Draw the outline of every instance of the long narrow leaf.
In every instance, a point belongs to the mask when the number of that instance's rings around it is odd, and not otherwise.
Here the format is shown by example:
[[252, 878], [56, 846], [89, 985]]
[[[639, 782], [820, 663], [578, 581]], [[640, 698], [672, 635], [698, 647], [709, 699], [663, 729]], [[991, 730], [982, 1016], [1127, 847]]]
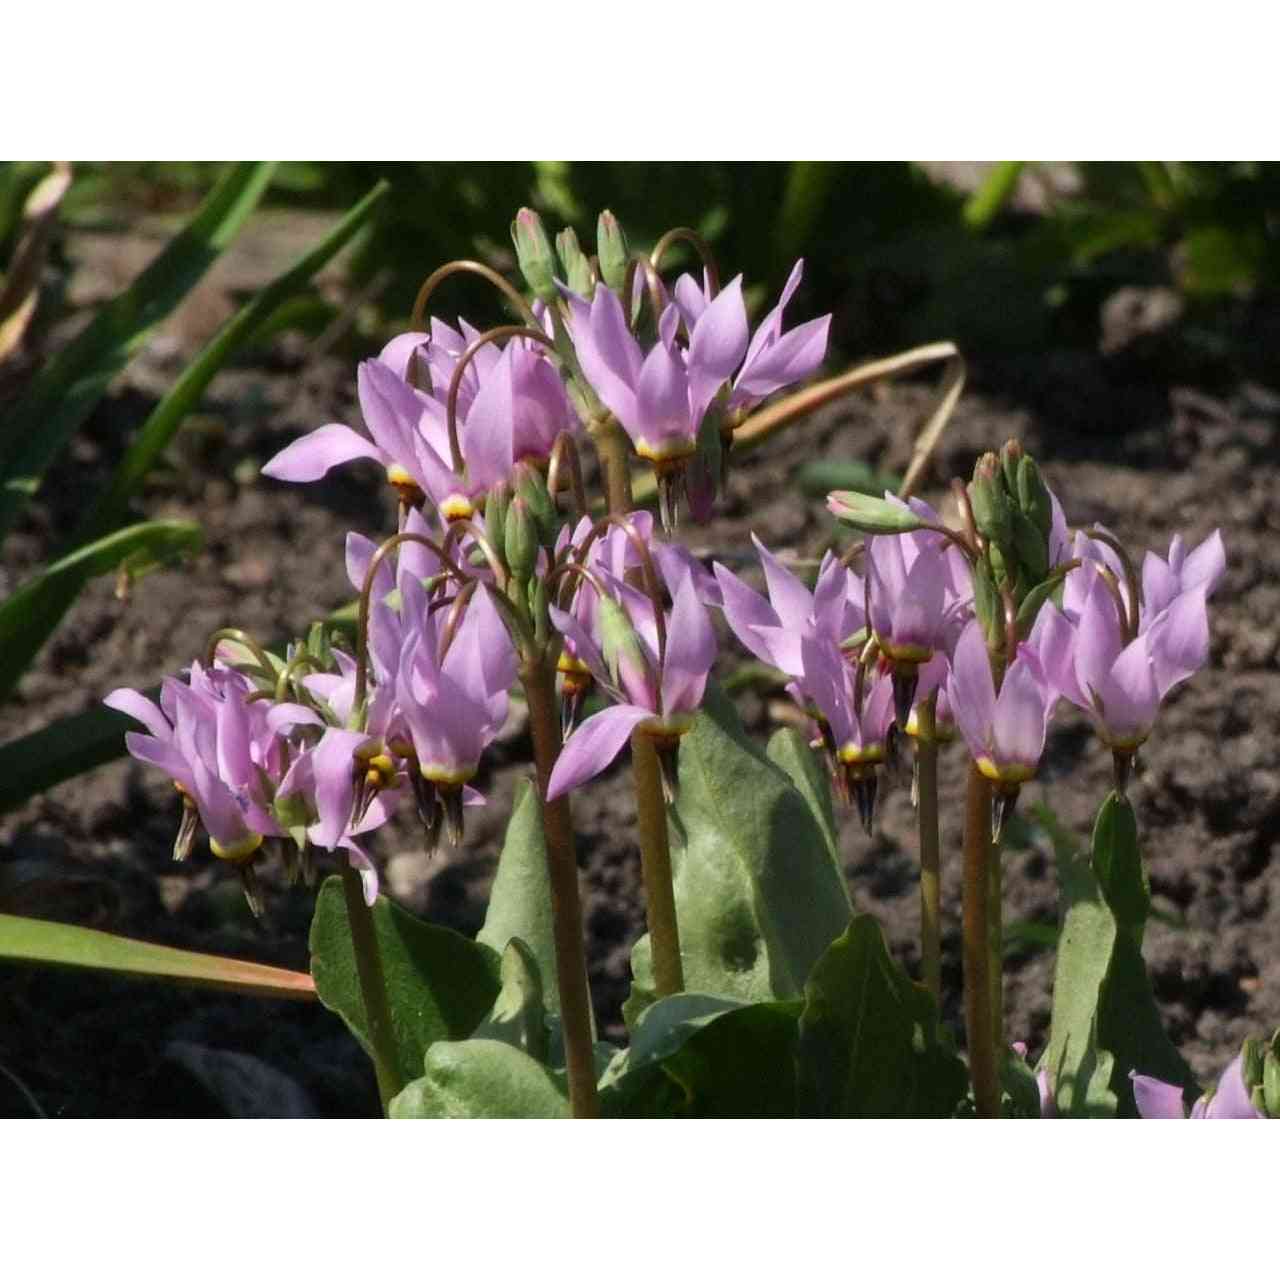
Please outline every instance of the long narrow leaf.
[[6, 534], [72, 433], [86, 420], [114, 377], [129, 363], [156, 325], [169, 315], [238, 233], [270, 182], [274, 166], [268, 162], [234, 165], [212, 191], [185, 228], [129, 287], [99, 311], [86, 330], [50, 363], [0, 425], [0, 448], [5, 460], [0, 475], [0, 537]]
[[196, 551], [202, 542], [201, 527], [189, 521], [153, 521], [130, 526], [83, 546], [51, 565], [8, 597], [0, 607], [0, 699], [13, 688], [66, 607], [63, 598], [68, 582], [76, 592], [87, 578], [127, 567], [139, 573], [175, 557]]
[[380, 181], [318, 243], [247, 303], [214, 337], [189, 366], [144, 423], [114, 475], [110, 488], [96, 503], [79, 531], [78, 537], [92, 536], [121, 519], [127, 502], [178, 429], [186, 415], [195, 407], [214, 376], [274, 313], [279, 306], [304, 287], [365, 226], [376, 208], [390, 190], [388, 182]]
[[[130, 717], [103, 706], [95, 706], [86, 711], [64, 717], [45, 727], [0, 745], [0, 815], [13, 810], [45, 790], [125, 755], [124, 733], [135, 726]], [[354, 628], [355, 604], [338, 608], [324, 619], [328, 626]], [[154, 701], [158, 698], [158, 687], [143, 691], [144, 696]], [[283, 641], [274, 648], [283, 648]]]
[[[77, 543], [98, 538], [124, 517], [129, 500], [222, 366], [268, 322], [281, 304], [302, 289], [367, 223], [372, 213], [390, 189], [386, 182], [379, 183], [313, 248], [254, 297], [216, 335], [189, 366], [144, 423], [116, 471], [111, 484], [83, 520], [74, 538]], [[0, 650], [0, 698], [13, 686], [22, 671], [10, 672], [18, 660], [25, 666], [44, 644], [77, 597], [88, 574], [65, 573], [55, 578], [44, 577], [26, 604], [24, 643], [15, 650]]]
[[0, 913], [0, 959], [105, 971], [118, 974], [158, 978], [244, 994], [306, 1000], [315, 998], [314, 982], [309, 974], [219, 956], [187, 951], [114, 935], [82, 927]]
[[[135, 726], [129, 717], [104, 706], [95, 706], [84, 712], [62, 718], [45, 727], [0, 746], [0, 815], [16, 809], [33, 796], [125, 754], [124, 733]], [[145, 696], [155, 702], [159, 689], [143, 690]]]

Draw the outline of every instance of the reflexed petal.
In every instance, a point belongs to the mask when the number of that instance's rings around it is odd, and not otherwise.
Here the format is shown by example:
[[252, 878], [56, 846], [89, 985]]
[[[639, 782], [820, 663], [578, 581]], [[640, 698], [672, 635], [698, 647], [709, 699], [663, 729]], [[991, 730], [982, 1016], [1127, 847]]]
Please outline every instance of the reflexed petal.
[[347, 834], [354, 800], [354, 751], [368, 740], [367, 735], [338, 729], [329, 729], [311, 753], [314, 782], [314, 799], [318, 820], [308, 832], [315, 843], [331, 850], [336, 848], [343, 836]]
[[410, 331], [397, 336], [389, 341], [380, 351], [378, 359], [394, 371], [397, 377], [408, 381], [408, 366], [413, 353], [431, 342], [431, 335], [425, 332], [414, 332]]
[[1180, 576], [1182, 589], [1187, 590], [1203, 584], [1206, 588], [1206, 595], [1211, 595], [1225, 574], [1226, 565], [1224, 544], [1219, 530], [1215, 530], [1210, 536], [1185, 558]]
[[1136, 1105], [1142, 1119], [1187, 1119], [1183, 1099], [1183, 1088], [1132, 1071], [1130, 1074]]
[[632, 423], [622, 419], [623, 425], [636, 440], [644, 438], [654, 445], [671, 438], [685, 438], [692, 442], [695, 432], [690, 414], [688, 377], [680, 357], [659, 342], [646, 356], [637, 381], [636, 396], [636, 415]]
[[829, 724], [837, 749], [851, 742], [860, 742], [860, 727], [855, 723], [848, 685], [847, 669], [836, 645], [826, 637], [816, 638], [805, 637], [800, 640], [804, 673], [802, 684], [803, 691], [813, 700]]
[[734, 401], [761, 399], [784, 387], [807, 378], [819, 368], [826, 356], [831, 317], [827, 315], [801, 325], [784, 335], [744, 366], [734, 386]]
[[696, 710], [704, 692], [707, 675], [717, 655], [716, 637], [705, 607], [699, 601], [691, 578], [687, 577], [675, 595], [668, 625], [668, 637], [662, 681], [664, 714], [669, 715]]
[[771, 602], [781, 625], [798, 628], [807, 626], [814, 609], [813, 597], [801, 581], [787, 569], [780, 562], [753, 533], [752, 540], [761, 561]]
[[1122, 635], [1115, 600], [1102, 578], [1095, 572], [1084, 600], [1075, 633], [1074, 668], [1078, 690], [1085, 701], [1081, 705], [1092, 707], [1093, 693], [1103, 695], [1109, 683], [1111, 671], [1122, 650]]
[[756, 633], [758, 627], [779, 627], [780, 621], [775, 611], [767, 601], [717, 561], [712, 568], [721, 589], [725, 619], [739, 640], [755, 657], [767, 663], [773, 662], [770, 649]]
[[599, 774], [609, 765], [627, 742], [634, 727], [643, 721], [652, 718], [652, 711], [627, 704], [607, 708], [584, 721], [568, 739], [554, 768], [549, 782], [546, 799], [551, 801]]
[[734, 374], [742, 360], [747, 348], [749, 334], [745, 307], [742, 295], [742, 278], [740, 274], [717, 295], [699, 318], [691, 333], [687, 359], [693, 391], [693, 411], [695, 418], [699, 418], [718, 391]]
[[1208, 660], [1209, 644], [1206, 593], [1207, 588], [1203, 585], [1181, 594], [1153, 624], [1149, 634], [1157, 686], [1162, 697], [1172, 688], [1204, 667]]
[[112, 709], [127, 715], [144, 724], [156, 738], [162, 741], [169, 741], [173, 735], [172, 725], [157, 706], [139, 692], [129, 688], [120, 688], [112, 692], [103, 699], [104, 704]]
[[1052, 602], [1046, 602], [1040, 610], [1029, 639], [1030, 646], [1036, 651], [1053, 693], [1085, 709], [1091, 705], [1080, 691], [1075, 675], [1074, 654], [1076, 629]]
[[386, 464], [389, 460], [383, 452], [369, 440], [343, 424], [333, 423], [318, 428], [290, 444], [261, 468], [262, 474], [281, 481], [304, 482], [318, 480], [333, 467], [358, 458], [369, 458]]
[[570, 301], [575, 348], [588, 381], [604, 403], [624, 424], [636, 418], [635, 389], [642, 365], [643, 357], [640, 347], [628, 328], [619, 298], [605, 286], [598, 285], [590, 307]]
[[462, 436], [462, 446], [469, 482], [485, 490], [509, 476], [514, 463], [515, 388], [512, 361], [512, 347], [508, 345], [491, 373], [483, 379], [467, 417]]
[[1140, 635], [1127, 646], [1113, 665], [1107, 687], [1103, 692], [1104, 706], [1103, 720], [1110, 735], [1120, 740], [1144, 738], [1154, 723], [1160, 699], [1149, 644], [1150, 636]]
[[999, 763], [1015, 762], [1020, 764], [1037, 765], [1043, 751], [1046, 734], [1046, 688], [1034, 661], [1023, 656], [1026, 649], [1024, 645], [1004, 677], [996, 705], [994, 720], [994, 736]]
[[1206, 1106], [1204, 1118], [1215, 1119], [1257, 1119], [1261, 1117], [1252, 1102], [1244, 1081], [1241, 1056], [1237, 1055], [1223, 1072], [1218, 1082], [1216, 1091]]
[[952, 660], [952, 671], [947, 687], [955, 721], [975, 757], [985, 754], [989, 750], [990, 736], [996, 709], [996, 697], [988, 653], [980, 624], [976, 620], [969, 623], [957, 644]]
[[365, 851], [351, 839], [343, 837], [339, 845], [347, 852], [349, 864], [360, 874], [364, 899], [367, 906], [372, 908], [376, 903], [379, 887], [379, 877], [375, 866]]

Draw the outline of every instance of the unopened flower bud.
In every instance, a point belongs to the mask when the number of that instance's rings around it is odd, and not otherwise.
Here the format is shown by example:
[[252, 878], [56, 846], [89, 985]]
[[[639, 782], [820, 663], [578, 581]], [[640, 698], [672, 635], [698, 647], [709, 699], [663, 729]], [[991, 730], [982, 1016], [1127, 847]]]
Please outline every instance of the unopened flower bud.
[[1018, 505], [1046, 539], [1049, 535], [1053, 521], [1051, 496], [1034, 459], [1025, 455], [1019, 463], [1017, 471], [1016, 490]]
[[1001, 449], [999, 456], [1006, 489], [1009, 494], [1014, 496], [1018, 493], [1017, 476], [1017, 471], [1023, 459], [1026, 455], [1021, 442], [1014, 438], [1010, 438]]
[[523, 500], [534, 523], [538, 542], [549, 549], [553, 548], [559, 528], [559, 515], [548, 489], [545, 475], [534, 465], [525, 461], [516, 467], [516, 496]]
[[554, 302], [558, 295], [555, 279], [555, 258], [549, 238], [537, 213], [527, 208], [521, 208], [510, 227], [520, 269], [526, 282], [537, 298], [546, 303]]
[[1278, 1030], [1270, 1043], [1263, 1062], [1263, 1078], [1262, 1085], [1264, 1108], [1269, 1118], [1280, 1119], [1280, 1030]]
[[505, 521], [504, 550], [507, 567], [517, 582], [526, 584], [532, 576], [536, 565], [538, 549], [538, 531], [528, 505], [522, 496], [518, 494], [512, 499]]
[[567, 228], [556, 237], [556, 246], [569, 289], [583, 298], [591, 298], [593, 291], [593, 275], [590, 263], [580, 246], [576, 234], [572, 228]]
[[995, 453], [987, 452], [978, 461], [968, 491], [976, 528], [980, 534], [991, 542], [1007, 545], [1012, 537], [1012, 513], [1009, 498], [1004, 484], [1000, 460]]
[[600, 273], [605, 285], [619, 293], [624, 287], [630, 253], [625, 233], [615, 217], [608, 209], [599, 215], [597, 227], [597, 255]]
[[598, 599], [598, 622], [602, 656], [614, 682], [633, 698], [642, 697], [647, 683], [648, 667], [642, 643], [625, 609], [608, 595], [601, 595]]
[[1024, 583], [1037, 583], [1043, 580], [1048, 573], [1049, 563], [1047, 532], [1041, 530], [1033, 520], [1020, 509], [1013, 509], [1012, 514], [1013, 539], [1019, 562], [1024, 571], [1022, 576]]
[[495, 547], [500, 549], [504, 546], [506, 519], [511, 500], [510, 486], [503, 480], [492, 487], [486, 499], [484, 513], [486, 532], [490, 541]]

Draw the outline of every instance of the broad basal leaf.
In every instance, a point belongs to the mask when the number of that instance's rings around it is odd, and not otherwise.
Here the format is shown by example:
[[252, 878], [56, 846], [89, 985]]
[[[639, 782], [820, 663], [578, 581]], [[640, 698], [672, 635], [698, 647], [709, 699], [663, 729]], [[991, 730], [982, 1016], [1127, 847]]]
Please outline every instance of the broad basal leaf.
[[[397, 1059], [403, 1080], [421, 1075], [424, 1053], [437, 1041], [462, 1039], [472, 1034], [492, 1007], [500, 989], [498, 955], [488, 947], [447, 928], [420, 921], [381, 895], [373, 907], [374, 924], [397, 1047]], [[311, 968], [317, 993], [325, 1006], [340, 1015], [365, 1049], [371, 1053], [341, 878], [331, 875], [319, 891], [310, 934]]]

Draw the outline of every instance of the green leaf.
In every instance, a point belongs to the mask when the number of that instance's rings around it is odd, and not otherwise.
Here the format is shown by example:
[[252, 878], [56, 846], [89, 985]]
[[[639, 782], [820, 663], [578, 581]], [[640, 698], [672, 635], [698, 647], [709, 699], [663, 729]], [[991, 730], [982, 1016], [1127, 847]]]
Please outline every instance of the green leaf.
[[[815, 961], [849, 921], [851, 909], [845, 882], [833, 859], [829, 836], [792, 780], [746, 737], [731, 703], [711, 684], [692, 731], [680, 741], [678, 761], [679, 791], [671, 812], [674, 888], [687, 989], [750, 1001], [798, 997]], [[653, 997], [648, 935], [633, 950], [634, 991], [624, 1010], [630, 1023]]]
[[859, 915], [819, 961], [805, 989], [805, 1007], [799, 1023], [799, 1114], [824, 1117], [949, 1118], [966, 1094], [969, 1077], [961, 1060], [939, 1034], [937, 1006], [926, 988], [911, 981], [890, 956], [879, 924], [871, 916]]
[[828, 508], [842, 522], [866, 534], [903, 534], [922, 528], [922, 519], [905, 505], [900, 506], [883, 498], [851, 490], [832, 492], [828, 498]]
[[185, 521], [154, 521], [133, 525], [85, 545], [51, 565], [10, 595], [0, 606], [0, 698], [6, 695], [16, 684], [51, 629], [50, 607], [54, 607], [59, 618], [63, 609], [58, 597], [67, 583], [71, 584], [72, 596], [91, 577], [121, 569], [135, 577], [172, 559], [198, 551], [203, 535], [199, 525]]
[[38, 489], [44, 473], [73, 433], [86, 420], [114, 377], [123, 370], [157, 325], [167, 317], [235, 237], [271, 181], [272, 163], [244, 163], [231, 166], [186, 226], [130, 286], [99, 311], [87, 328], [46, 366], [0, 424], [0, 438], [11, 445], [0, 470], [0, 537], [7, 533], [27, 501]]
[[[109, 488], [94, 504], [77, 529], [73, 542], [93, 541], [124, 518], [130, 499], [218, 372], [268, 322], [283, 300], [295, 293], [367, 224], [371, 215], [390, 187], [380, 182], [322, 240], [229, 320], [186, 369], [141, 427], [112, 478]], [[89, 575], [83, 570], [40, 580], [38, 590], [27, 602], [23, 645], [15, 650], [4, 649], [4, 670], [12, 673], [7, 684], [0, 677], [0, 697], [15, 683], [21, 671], [47, 640], [78, 595]]]
[[518, 784], [484, 922], [476, 940], [501, 953], [515, 937], [527, 945], [544, 979], [544, 997], [551, 1012], [559, 1009], [552, 913], [540, 800], [534, 787], [527, 779]]
[[[462, 1039], [472, 1034], [490, 1010], [500, 991], [498, 955], [491, 949], [449, 929], [421, 921], [380, 895], [372, 914], [397, 1047], [397, 1058], [403, 1079], [412, 1079], [421, 1073], [424, 1053], [437, 1041]], [[311, 970], [321, 1003], [341, 1017], [366, 1051], [371, 1053], [341, 879], [331, 875], [320, 888], [310, 933]]]
[[1091, 865], [1049, 813], [1036, 814], [1054, 839], [1064, 911], [1055, 974], [1050, 1042], [1039, 1064], [1050, 1071], [1059, 1115], [1136, 1116], [1129, 1074], [1135, 1070], [1175, 1084], [1194, 1086], [1194, 1077], [1164, 1031], [1141, 951], [1149, 898], [1132, 808], [1128, 800], [1112, 791], [1101, 805], [1092, 838]]
[[[13, 810], [44, 790], [125, 754], [124, 734], [134, 723], [129, 717], [103, 706], [95, 706], [85, 712], [62, 718], [43, 728], [0, 746], [0, 815]], [[158, 687], [143, 692], [153, 702], [158, 696]]]
[[500, 975], [501, 989], [493, 1006], [474, 1034], [476, 1038], [500, 1040], [521, 1050], [543, 1063], [547, 1063], [550, 1044], [542, 979], [537, 961], [529, 947], [519, 937], [512, 937], [501, 954]]
[[392, 1119], [567, 1119], [570, 1113], [566, 1089], [556, 1075], [517, 1048], [497, 1040], [476, 1039], [457, 1043], [444, 1041], [432, 1045], [424, 1058], [425, 1074], [414, 1080], [390, 1102], [389, 1114]]
[[840, 858], [838, 830], [835, 816], [829, 775], [803, 734], [794, 728], [786, 727], [776, 731], [770, 739], [766, 753], [769, 759], [785, 773], [806, 801], [823, 834], [837, 874], [843, 882], [843, 870]]
[[601, 1107], [607, 1117], [790, 1118], [795, 1116], [795, 1051], [798, 1020], [803, 1004], [799, 1001], [748, 1003], [697, 993], [684, 993], [657, 1001], [641, 1013], [630, 1048], [616, 1057], [601, 1081]]
[[835, 490], [853, 490], [880, 498], [887, 491], [897, 491], [903, 478], [893, 473], [879, 471], [864, 461], [856, 459], [819, 459], [803, 464], [795, 473], [795, 483], [806, 496], [813, 498], [824, 498]]
[[187, 951], [71, 925], [0, 913], [0, 958], [49, 965], [99, 970], [115, 974], [157, 978], [239, 993], [295, 999], [313, 999], [317, 991], [310, 975], [230, 958]]

